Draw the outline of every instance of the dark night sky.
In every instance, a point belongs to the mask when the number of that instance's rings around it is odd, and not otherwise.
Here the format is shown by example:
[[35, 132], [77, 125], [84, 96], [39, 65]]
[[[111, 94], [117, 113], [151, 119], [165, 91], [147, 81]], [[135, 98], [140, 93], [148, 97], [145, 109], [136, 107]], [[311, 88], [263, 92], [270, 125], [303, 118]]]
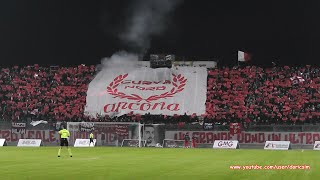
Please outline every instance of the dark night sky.
[[[320, 37], [320, 0], [296, 1], [269, 0], [263, 3], [256, 1], [235, 2], [231, 1], [192, 1], [185, 0], [170, 16], [167, 22], [168, 26], [166, 31], [160, 36], [153, 37], [149, 51], [155, 53], [172, 53], [182, 56], [195, 57], [199, 59], [218, 58], [225, 62], [235, 62], [238, 48], [254, 54], [253, 62], [262, 64], [273, 61], [284, 64], [299, 64], [304, 63], [319, 64], [318, 52]], [[50, 1], [44, 0], [12, 0], [0, 2], [0, 59], [2, 65], [25, 64], [32, 64], [36, 63], [48, 65], [71, 64], [98, 64], [101, 58], [108, 56], [119, 50], [128, 50], [126, 45], [120, 42], [116, 36], [123, 26], [130, 4], [134, 0], [111, 0], [107, 1], [97, 0], [54, 0]]]

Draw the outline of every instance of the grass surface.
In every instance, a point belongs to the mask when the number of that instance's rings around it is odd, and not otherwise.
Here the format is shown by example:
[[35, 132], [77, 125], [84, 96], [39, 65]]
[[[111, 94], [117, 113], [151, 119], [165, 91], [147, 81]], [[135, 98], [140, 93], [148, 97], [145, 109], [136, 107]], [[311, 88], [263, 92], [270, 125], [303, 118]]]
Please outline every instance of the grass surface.
[[[92, 180], [99, 179], [103, 180], [110, 179], [122, 179], [135, 180], [150, 179], [154, 180], [161, 179], [167, 180], [188, 179], [202, 180], [213, 179], [257, 179], [261, 180], [266, 179], [296, 179], [311, 180], [320, 179], [320, 152], [309, 150], [272, 151], [262, 150], [224, 150], [202, 149], [175, 149], [149, 148], [111, 148], [107, 147], [85, 148], [72, 148], [73, 158], [69, 157], [66, 149], [62, 149], [62, 157], [58, 158], [57, 155], [58, 147], [52, 147], [28, 148], [6, 147], [0, 147], [0, 179], [6, 180], [15, 179], [29, 179], [35, 180], [40, 179], [77, 180], [88, 179]], [[308, 170], [231, 170], [229, 166], [236, 165], [308, 165], [312, 168]]]

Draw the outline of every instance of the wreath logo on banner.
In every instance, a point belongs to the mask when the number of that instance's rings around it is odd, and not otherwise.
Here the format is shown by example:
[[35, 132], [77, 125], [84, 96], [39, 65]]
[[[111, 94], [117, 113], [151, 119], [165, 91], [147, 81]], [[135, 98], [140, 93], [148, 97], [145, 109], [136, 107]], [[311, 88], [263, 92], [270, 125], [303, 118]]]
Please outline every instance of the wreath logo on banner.
[[172, 84], [173, 86], [170, 91], [168, 91], [159, 95], [157, 95], [149, 96], [148, 98], [144, 98], [136, 94], [131, 94], [129, 95], [119, 91], [118, 90], [117, 88], [121, 83], [128, 75], [129, 74], [123, 74], [125, 75], [120, 75], [115, 78], [107, 87], [107, 92], [115, 98], [125, 99], [134, 100], [139, 102], [143, 100], [148, 101], [146, 102], [155, 101], [160, 99], [164, 99], [172, 97], [176, 94], [184, 90], [185, 84], [186, 86], [187, 79], [185, 79], [185, 77], [180, 74], [178, 75], [172, 74], [173, 78]]

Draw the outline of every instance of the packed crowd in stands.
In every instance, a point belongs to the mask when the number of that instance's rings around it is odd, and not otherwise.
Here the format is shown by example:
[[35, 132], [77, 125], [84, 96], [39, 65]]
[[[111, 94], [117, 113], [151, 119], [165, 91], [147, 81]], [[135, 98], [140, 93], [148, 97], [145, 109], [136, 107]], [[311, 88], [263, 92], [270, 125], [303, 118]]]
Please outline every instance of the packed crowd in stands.
[[208, 71], [208, 77], [207, 110], [208, 118], [217, 121], [237, 121], [251, 123], [263, 123], [267, 124], [282, 123], [314, 123], [320, 119], [320, 69], [311, 66], [299, 67], [286, 67], [263, 68], [252, 66], [253, 67], [235, 68], [231, 69], [227, 68], [223, 69], [212, 69]]
[[89, 83], [92, 79], [95, 71], [95, 67], [82, 65], [75, 67], [39, 67], [38, 65], [21, 67], [17, 66], [10, 68], [2, 68], [0, 75], [0, 99], [1, 103], [0, 112], [3, 120], [17, 121], [32, 118], [42, 120], [51, 120], [60, 121], [65, 120], [76, 121], [84, 118], [83, 113], [85, 104], [87, 88]]
[[81, 65], [74, 67], [41, 67], [36, 65], [23, 67], [17, 66], [9, 68], [1, 68], [0, 77], [0, 119], [7, 121], [19, 121], [29, 119], [55, 121], [142, 121], [145, 119], [152, 119], [153, 122], [193, 122], [202, 119], [208, 122], [224, 123], [235, 122], [242, 122], [258, 124], [287, 123], [291, 124], [300, 123], [316, 123], [320, 118], [320, 68], [308, 66], [302, 67], [283, 67], [263, 68], [252, 66], [232, 68], [220, 68], [208, 70], [208, 80], [206, 108], [206, 114], [189, 116], [185, 115], [180, 116], [176, 115], [172, 117], [160, 115], [138, 115], [128, 114], [117, 118], [101, 117], [94, 119], [84, 116], [84, 109], [86, 102], [86, 94], [89, 82], [93, 79], [95, 72], [95, 66], [89, 66]]

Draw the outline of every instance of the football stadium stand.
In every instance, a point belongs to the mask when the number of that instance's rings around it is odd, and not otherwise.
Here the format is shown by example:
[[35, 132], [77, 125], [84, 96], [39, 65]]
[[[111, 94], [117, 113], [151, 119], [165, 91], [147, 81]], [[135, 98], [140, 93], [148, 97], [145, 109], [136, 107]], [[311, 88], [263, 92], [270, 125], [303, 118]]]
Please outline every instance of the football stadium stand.
[[[0, 112], [2, 121], [11, 121], [15, 122], [24, 119], [28, 119], [45, 120], [54, 122], [65, 121], [129, 121], [133, 122], [140, 121], [144, 119], [152, 119], [152, 123], [165, 122], [191, 122], [199, 120], [197, 116], [201, 116], [208, 122], [219, 122], [223, 123], [238, 122], [242, 122], [256, 124], [287, 124], [316, 123], [320, 118], [320, 68], [311, 66], [297, 67], [290, 67], [286, 66], [282, 67], [264, 68], [251, 66], [232, 68], [220, 68], [208, 69], [208, 75], [206, 109], [206, 114], [189, 116], [185, 115], [180, 116], [176, 115], [171, 117], [159, 115], [155, 116], [150, 114], [140, 115], [128, 114], [118, 118], [101, 117], [94, 119], [84, 116], [84, 108], [86, 104], [86, 94], [89, 84], [95, 76], [95, 66], [90, 66], [82, 65], [71, 67], [40, 67], [38, 64], [33, 66], [16, 66], [9, 68], [1, 68], [0, 73]], [[153, 116], [153, 118], [145, 118], [149, 116]]]

